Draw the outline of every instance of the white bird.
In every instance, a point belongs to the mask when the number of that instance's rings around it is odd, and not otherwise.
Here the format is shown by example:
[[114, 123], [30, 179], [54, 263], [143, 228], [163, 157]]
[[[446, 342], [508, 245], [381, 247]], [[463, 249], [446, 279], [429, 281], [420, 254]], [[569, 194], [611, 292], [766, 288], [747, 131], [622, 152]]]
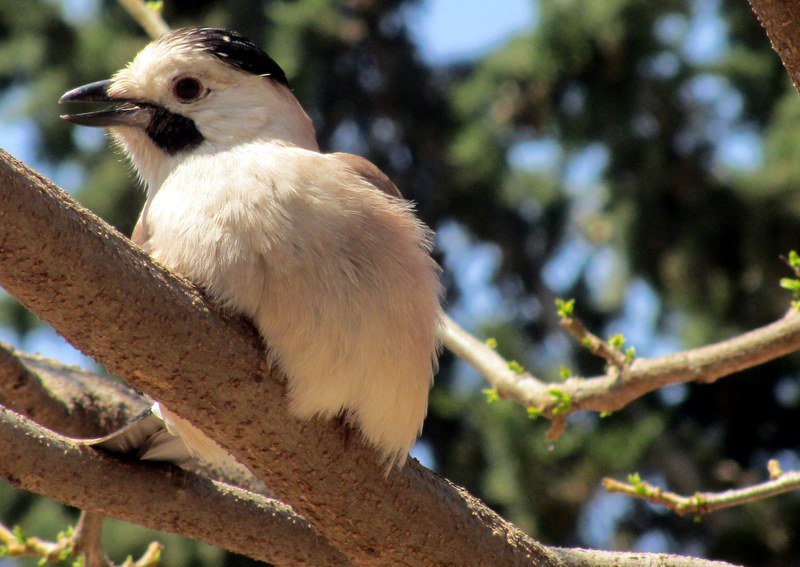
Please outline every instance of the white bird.
[[[432, 232], [415, 217], [412, 206], [377, 167], [361, 157], [342, 153], [320, 154], [312, 123], [292, 93], [282, 68], [257, 46], [233, 31], [208, 28], [185, 28], [168, 33], [147, 46], [113, 78], [70, 90], [59, 102], [115, 102], [110, 109], [61, 117], [79, 125], [106, 127], [133, 164], [147, 190], [147, 199], [131, 238], [158, 261], [202, 287], [220, 306], [250, 317], [263, 337], [271, 360], [287, 375], [288, 410], [298, 418], [345, 416], [379, 452], [386, 466], [402, 465], [423, 424], [439, 346], [437, 336], [441, 323], [439, 268], [431, 257]], [[214, 465], [228, 458], [227, 453], [187, 421], [160, 406], [169, 430], [187, 442], [190, 453]], [[158, 458], [158, 450], [151, 447], [149, 458]]]

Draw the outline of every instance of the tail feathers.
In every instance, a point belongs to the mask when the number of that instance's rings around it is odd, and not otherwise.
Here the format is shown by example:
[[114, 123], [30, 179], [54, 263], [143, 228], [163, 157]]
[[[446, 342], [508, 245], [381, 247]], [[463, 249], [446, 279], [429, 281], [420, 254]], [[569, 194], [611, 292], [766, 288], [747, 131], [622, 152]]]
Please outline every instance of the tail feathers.
[[144, 460], [172, 463], [182, 468], [193, 468], [197, 465], [207, 465], [226, 476], [234, 473], [239, 477], [244, 468], [230, 454], [188, 422], [155, 403], [132, 421], [120, 429], [101, 438], [80, 440], [86, 445]]
[[170, 445], [177, 442], [192, 458], [196, 458], [212, 467], [223, 471], [235, 467], [241, 467], [237, 461], [224, 449], [188, 421], [171, 412], [157, 402], [152, 407], [153, 413], [161, 416], [166, 429], [162, 439], [153, 439], [152, 446], [147, 448], [140, 458], [147, 460], [163, 460], [156, 456], [162, 452], [170, 456]]

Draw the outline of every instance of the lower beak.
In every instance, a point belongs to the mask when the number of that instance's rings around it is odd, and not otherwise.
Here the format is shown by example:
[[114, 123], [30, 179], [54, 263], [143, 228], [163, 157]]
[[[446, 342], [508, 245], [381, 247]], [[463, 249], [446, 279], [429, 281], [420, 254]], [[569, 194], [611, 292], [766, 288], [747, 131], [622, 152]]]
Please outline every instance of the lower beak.
[[100, 102], [119, 103], [119, 106], [92, 112], [60, 115], [62, 119], [80, 125], [95, 127], [126, 126], [145, 128], [149, 124], [152, 113], [152, 106], [128, 99], [113, 98], [108, 95], [108, 91], [111, 81], [106, 80], [88, 84], [69, 91], [60, 98], [59, 104], [67, 102]]

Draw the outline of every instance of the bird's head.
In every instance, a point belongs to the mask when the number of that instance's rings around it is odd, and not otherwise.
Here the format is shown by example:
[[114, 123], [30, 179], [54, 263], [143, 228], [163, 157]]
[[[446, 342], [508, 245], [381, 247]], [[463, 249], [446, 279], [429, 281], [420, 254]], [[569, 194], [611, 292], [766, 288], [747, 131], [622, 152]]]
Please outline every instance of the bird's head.
[[145, 180], [152, 179], [166, 163], [197, 151], [217, 151], [260, 139], [317, 150], [313, 125], [289, 89], [285, 74], [276, 62], [254, 44], [235, 32], [213, 28], [185, 28], [168, 33], [146, 46], [128, 66], [116, 73], [112, 79], [89, 84], [72, 90], [63, 95], [59, 102], [96, 102], [113, 103], [110, 109], [62, 116], [65, 120], [82, 125], [108, 128], [132, 160]]

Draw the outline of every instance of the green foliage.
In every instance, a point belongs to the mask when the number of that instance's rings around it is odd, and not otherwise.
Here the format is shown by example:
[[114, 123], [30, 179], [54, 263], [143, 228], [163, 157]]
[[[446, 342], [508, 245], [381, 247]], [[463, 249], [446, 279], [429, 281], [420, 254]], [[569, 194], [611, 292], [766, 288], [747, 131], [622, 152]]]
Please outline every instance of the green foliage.
[[791, 250], [787, 261], [788, 265], [793, 269], [798, 276], [797, 278], [782, 278], [780, 281], [780, 286], [785, 289], [791, 292], [793, 297], [792, 306], [795, 310], [800, 310], [800, 255], [797, 254], [795, 250]]
[[621, 350], [625, 343], [626, 342], [624, 336], [621, 334], [616, 334], [611, 336], [608, 340], [609, 345], [613, 348], [617, 350]]
[[493, 389], [483, 389], [482, 392], [486, 397], [486, 402], [489, 404], [493, 403], [499, 400], [499, 396], [496, 390], [492, 388]]
[[14, 525], [12, 529], [12, 533], [14, 536], [17, 543], [24, 545], [27, 543], [28, 539], [21, 527], [18, 525]]
[[551, 387], [548, 391], [552, 397], [556, 400], [557, 404], [552, 413], [557, 416], [562, 415], [569, 412], [572, 403], [570, 395], [566, 392], [556, 387]]
[[573, 316], [575, 300], [574, 298], [565, 301], [559, 298], [555, 300], [558, 316], [563, 319], [570, 318]]
[[164, 4], [163, 0], [148, 0], [144, 3], [148, 9], [156, 13], [163, 14]]

